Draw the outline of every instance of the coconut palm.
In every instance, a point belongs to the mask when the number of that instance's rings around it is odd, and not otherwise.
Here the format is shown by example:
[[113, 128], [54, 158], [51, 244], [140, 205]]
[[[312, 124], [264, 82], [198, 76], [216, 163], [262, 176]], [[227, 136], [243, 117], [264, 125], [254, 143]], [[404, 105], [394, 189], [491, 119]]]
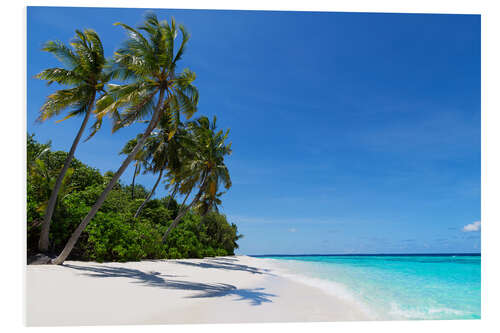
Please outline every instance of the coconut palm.
[[49, 233], [51, 221], [59, 192], [69, 168], [78, 144], [90, 118], [95, 101], [99, 94], [104, 94], [104, 85], [111, 77], [103, 71], [106, 62], [102, 44], [99, 37], [95, 31], [87, 29], [82, 32], [76, 29], [76, 35], [69, 47], [59, 41], [50, 41], [45, 44], [42, 50], [51, 53], [65, 66], [45, 69], [34, 77], [46, 80], [48, 85], [55, 83], [62, 85], [69, 86], [69, 88], [59, 90], [48, 96], [40, 110], [40, 114], [37, 120], [41, 122], [58, 115], [64, 110], [68, 110], [68, 114], [63, 120], [76, 116], [83, 116], [83, 120], [74, 140], [63, 166], [56, 180], [46, 207], [39, 242], [39, 251], [47, 252], [49, 244]]
[[[54, 186], [56, 179], [51, 173], [47, 164], [42, 158], [37, 158], [33, 164], [29, 169], [30, 175], [32, 178], [33, 183], [37, 183], [42, 185], [40, 189], [41, 193], [47, 193], [46, 200], [42, 201], [37, 207], [37, 211], [41, 213], [46, 210], [46, 208], [49, 202], [49, 194], [51, 190]], [[55, 206], [56, 208], [60, 200], [62, 200], [73, 191], [74, 187], [71, 187], [71, 177], [74, 171], [74, 168], [68, 168], [59, 190], [60, 194], [57, 198], [58, 199]]]
[[212, 211], [219, 214], [219, 207], [222, 202], [220, 198], [225, 192], [217, 192], [214, 197], [209, 193], [204, 193], [198, 203], [194, 207], [198, 213], [201, 217], [200, 222], [197, 229], [200, 229], [205, 222], [205, 217], [208, 213]]
[[[172, 129], [169, 134], [171, 138], [175, 133], [182, 114], [189, 118], [197, 111], [198, 92], [193, 83], [196, 75], [187, 68], [178, 75], [177, 64], [182, 57], [189, 35], [182, 25], [177, 26], [173, 17], [170, 24], [166, 21], [159, 22], [155, 14], [148, 14], [143, 25], [137, 30], [123, 23], [116, 23], [126, 30], [128, 37], [122, 48], [117, 51], [114, 56], [114, 62], [111, 72], [113, 78], [124, 80], [127, 83], [120, 85], [108, 84], [109, 93], [97, 102], [97, 115], [100, 122], [106, 114], [114, 118], [113, 131], [141, 120], [149, 118], [147, 127], [135, 146], [119, 168], [87, 215], [73, 233], [60, 255], [52, 261], [56, 264], [62, 264], [70, 253], [84, 229], [95, 215], [112, 189], [128, 166], [142, 148], [145, 142], [160, 120], [168, 114], [172, 122]], [[174, 41], [180, 32], [182, 36], [179, 47], [174, 47]], [[98, 122], [96, 128], [101, 127]]]
[[[135, 180], [137, 175], [140, 174], [142, 168], [146, 166], [145, 157], [145, 153], [143, 149], [136, 154], [134, 158], [134, 171], [132, 180], [131, 185], [131, 199], [134, 200], [135, 188]], [[126, 155], [130, 154], [137, 143], [138, 139], [140, 139], [141, 135], [140, 133], [136, 138], [129, 140], [125, 145], [120, 154]]]
[[[207, 117], [202, 117], [197, 120], [188, 124], [192, 138], [190, 161], [185, 161], [180, 173], [182, 181], [180, 187], [180, 192], [185, 193], [185, 197], [178, 214], [163, 236], [163, 242], [165, 242], [169, 234], [178, 224], [183, 216], [194, 206], [198, 204], [203, 195], [212, 198], [216, 198], [217, 190], [221, 184], [228, 190], [232, 185], [228, 169], [224, 162], [224, 157], [231, 154], [231, 143], [225, 144], [230, 130], [223, 132], [222, 130], [216, 131], [216, 116], [211, 123]], [[195, 187], [199, 187], [197, 193], [189, 205], [185, 206], [186, 201]]]
[[[171, 122], [168, 115], [161, 119], [158, 126], [158, 130], [153, 132], [146, 142], [143, 148], [145, 162], [148, 162], [149, 167], [145, 170], [154, 174], [158, 173], [157, 179], [152, 189], [135, 213], [134, 217], [137, 217], [142, 209], [153, 195], [163, 176], [165, 169], [171, 185], [175, 183], [175, 174], [181, 165], [181, 159], [183, 155], [181, 143], [185, 136], [186, 131], [182, 128], [182, 124], [179, 125], [174, 136], [170, 137], [171, 130]], [[176, 186], [174, 184], [172, 193], [174, 194]]]
[[[162, 178], [167, 162], [163, 159], [159, 157], [155, 157], [155, 162], [151, 162], [145, 170], [145, 173], [150, 172], [154, 174], [158, 172], [158, 176], [152, 189], [148, 194], [136, 211], [133, 218], [137, 218], [140, 212], [145, 205], [150, 199], [153, 195]], [[146, 159], [150, 159], [152, 154], [158, 151], [158, 155], [161, 155], [160, 146], [162, 145], [158, 141], [158, 136], [153, 134], [146, 142], [143, 148], [143, 153], [147, 156]], [[155, 150], [152, 153], [151, 149]]]
[[[52, 172], [50, 166], [50, 147], [51, 143], [49, 143], [33, 156], [30, 156], [27, 161], [28, 173], [31, 179], [31, 184], [37, 184], [37, 189], [38, 193], [42, 199], [36, 207], [37, 212], [42, 213], [45, 211], [49, 201], [50, 195], [56, 181], [57, 177], [60, 172]], [[71, 182], [71, 177], [74, 171], [70, 166], [67, 170], [60, 187], [54, 211], [57, 207], [59, 202], [73, 191], [73, 188]], [[32, 226], [40, 226], [43, 222], [43, 220], [37, 220], [33, 222]]]
[[204, 193], [200, 199], [197, 205], [194, 207], [200, 216], [204, 217], [205, 215], [211, 211], [213, 211], [217, 213], [219, 213], [219, 207], [222, 203], [221, 199], [219, 198], [226, 192], [218, 192], [213, 196], [209, 193]]

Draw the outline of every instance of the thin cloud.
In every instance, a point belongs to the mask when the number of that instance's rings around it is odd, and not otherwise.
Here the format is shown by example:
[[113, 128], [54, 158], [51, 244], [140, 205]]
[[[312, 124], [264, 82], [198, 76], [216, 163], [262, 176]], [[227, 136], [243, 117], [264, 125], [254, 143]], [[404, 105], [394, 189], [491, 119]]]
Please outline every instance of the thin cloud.
[[462, 230], [465, 232], [472, 232], [479, 231], [481, 227], [481, 221], [476, 221], [470, 224], [465, 225]]
[[437, 238], [433, 240], [436, 242], [445, 242], [449, 240], [446, 238]]
[[464, 238], [468, 240], [473, 240], [480, 239], [480, 234], [475, 233], [470, 235], [469, 235]]
[[297, 231], [295, 228], [290, 228], [288, 231], [293, 233]]
[[324, 224], [337, 225], [342, 225], [347, 224], [343, 221], [334, 219], [318, 218], [282, 218], [266, 217], [250, 216], [232, 215], [228, 215], [229, 220], [239, 223], [265, 224], [277, 224], [300, 225]]

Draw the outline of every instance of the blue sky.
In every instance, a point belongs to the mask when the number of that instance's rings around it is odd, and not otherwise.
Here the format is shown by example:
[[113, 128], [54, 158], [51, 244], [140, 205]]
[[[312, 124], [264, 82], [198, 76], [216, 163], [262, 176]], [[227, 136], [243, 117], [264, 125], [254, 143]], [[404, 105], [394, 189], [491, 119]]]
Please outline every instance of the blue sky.
[[[223, 211], [245, 236], [240, 242], [240, 254], [480, 252], [480, 232], [476, 225], [464, 227], [480, 220], [480, 15], [455, 15], [169, 10], [153, 10], [161, 19], [173, 16], [187, 27], [192, 36], [182, 64], [197, 73], [196, 83], [200, 91], [199, 115], [217, 115], [219, 126], [230, 129], [233, 153], [227, 160], [234, 186], [223, 198]], [[145, 9], [29, 7], [28, 11], [27, 128], [42, 142], [52, 140], [54, 149], [68, 150], [81, 119], [74, 119], [57, 124], [53, 120], [36, 125], [37, 113], [46, 96], [54, 89], [32, 77], [42, 69], [59, 65], [56, 60], [39, 49], [48, 40], [70, 41], [76, 29], [92, 28], [100, 34], [107, 56], [111, 56], [125, 38], [124, 30], [111, 24], [118, 21], [134, 26], [141, 22]], [[117, 170], [123, 158], [118, 153], [125, 142], [143, 129], [143, 125], [135, 125], [111, 135], [109, 121], [94, 138], [78, 147], [76, 157], [102, 171]], [[137, 181], [151, 188], [155, 177], [144, 175]], [[121, 180], [130, 183], [132, 171], [130, 167]]]

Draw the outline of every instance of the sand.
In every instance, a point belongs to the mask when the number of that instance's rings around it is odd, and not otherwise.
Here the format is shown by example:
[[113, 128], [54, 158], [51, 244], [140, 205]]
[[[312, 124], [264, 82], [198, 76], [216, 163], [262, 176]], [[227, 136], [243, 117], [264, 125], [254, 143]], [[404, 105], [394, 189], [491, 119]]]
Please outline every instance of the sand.
[[163, 260], [120, 263], [66, 262], [63, 266], [45, 265], [28, 265], [26, 276], [26, 320], [28, 326], [105, 325], [136, 324], [227, 323], [274, 322], [305, 322], [367, 320], [371, 318], [360, 307], [339, 296], [293, 279], [282, 273], [273, 260], [242, 256], [199, 259]]

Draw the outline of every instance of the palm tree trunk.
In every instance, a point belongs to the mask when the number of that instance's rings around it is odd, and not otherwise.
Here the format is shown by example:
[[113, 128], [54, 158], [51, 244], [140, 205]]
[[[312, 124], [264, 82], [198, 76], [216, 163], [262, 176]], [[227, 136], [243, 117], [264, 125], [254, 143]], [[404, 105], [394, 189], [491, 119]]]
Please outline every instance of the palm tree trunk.
[[161, 179], [164, 169], [161, 169], [158, 177], [156, 182], [155, 182], [154, 186], [151, 191], [146, 198], [141, 204], [136, 212], [134, 216], [134, 218], [138, 218], [137, 217], [144, 206], [147, 203], [154, 193]]
[[54, 210], [56, 205], [58, 193], [61, 187], [64, 177], [66, 173], [69, 168], [74, 156], [75, 151], [79, 142], [90, 117], [92, 107], [94, 103], [95, 95], [94, 94], [88, 105], [88, 109], [86, 113], [83, 121], [77, 135], [74, 140], [63, 167], [57, 178], [54, 188], [51, 193], [50, 197], [45, 213], [40, 235], [38, 247], [40, 252], [47, 253], [49, 246], [49, 234], [51, 221]]
[[197, 230], [199, 231], [203, 225], [204, 223], [204, 217], [208, 214], [209, 210], [207, 209], [201, 216], [200, 223], [198, 225]]
[[123, 173], [135, 157], [136, 155], [143, 146], [146, 140], [158, 123], [161, 104], [163, 100], [164, 90], [162, 89], [159, 96], [158, 102], [153, 115], [149, 124], [142, 136], [130, 154], [129, 154], [102, 193], [87, 215], [73, 233], [59, 256], [52, 261], [53, 264], [62, 264], [69, 255], [84, 229], [95, 215], [104, 202], [106, 198]]
[[176, 192], [177, 194], [178, 186], [180, 185], [176, 184], [174, 188], [174, 189], [169, 197], [169, 199], [167, 203], [167, 208], [166, 206], [167, 210], [170, 205], [171, 200], [174, 198], [175, 198]]
[[131, 187], [132, 185], [131, 194], [131, 199], [134, 200], [134, 195], [135, 183], [135, 179], [137, 174], [138, 164], [135, 165], [135, 166], [132, 182]]
[[[198, 202], [203, 192], [203, 190], [204, 186], [201, 186], [199, 191], [193, 200], [185, 209], [178, 213], [177, 217], [175, 219], [164, 234], [162, 238], [162, 242], [165, 243], [168, 236], [171, 232], [178, 224], [183, 216], [187, 213], [192, 206]], [[189, 192], [184, 201], [185, 202], [188, 196], [189, 196]]]

